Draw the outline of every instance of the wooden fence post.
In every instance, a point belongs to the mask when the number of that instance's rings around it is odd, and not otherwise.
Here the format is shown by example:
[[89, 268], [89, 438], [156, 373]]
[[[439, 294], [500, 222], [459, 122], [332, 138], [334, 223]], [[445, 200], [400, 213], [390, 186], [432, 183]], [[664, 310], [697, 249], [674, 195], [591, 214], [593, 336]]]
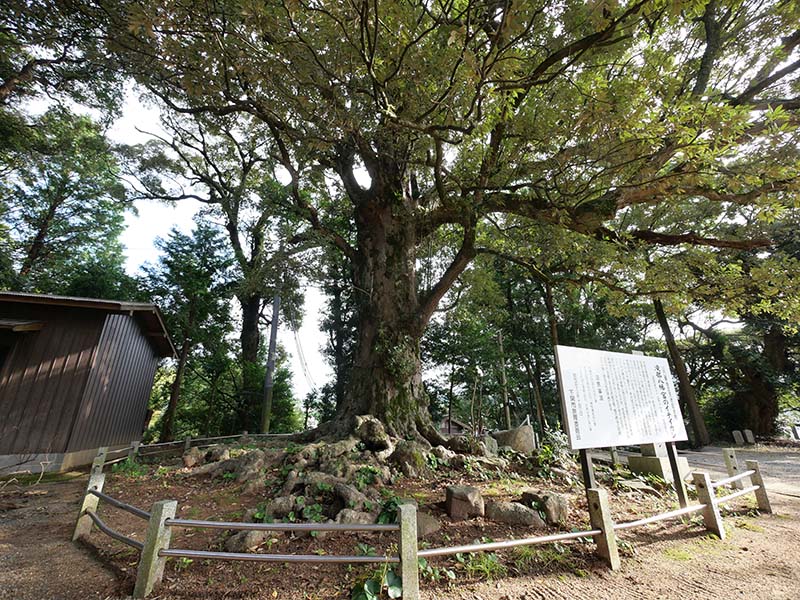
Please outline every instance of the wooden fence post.
[[760, 470], [758, 461], [752, 460], [747, 460], [746, 463], [747, 470], [752, 470], [756, 472], [750, 477], [752, 485], [757, 485], [760, 487], [755, 492], [758, 508], [761, 511], [767, 513], [772, 513], [771, 507]]
[[[723, 448], [723, 455], [727, 471], [729, 478], [739, 474], [740, 472], [734, 448]], [[743, 483], [741, 479], [732, 484], [735, 489], [743, 489]]]
[[190, 449], [192, 441], [190, 437], [186, 437], [184, 441], [184, 452], [185, 452]]
[[108, 450], [108, 447], [100, 447], [91, 467], [91, 473], [102, 473], [104, 468]]
[[162, 580], [165, 562], [165, 558], [159, 556], [160, 550], [169, 548], [171, 533], [171, 528], [165, 525], [165, 521], [174, 517], [177, 509], [177, 501], [165, 500], [153, 504], [143, 547], [141, 553], [133, 595], [134, 599], [142, 599], [151, 593], [153, 589]]
[[701, 514], [703, 518], [706, 529], [716, 534], [723, 541], [726, 536], [723, 522], [716, 502], [716, 498], [710, 476], [706, 473], [694, 472], [693, 477], [694, 483], [696, 488], [699, 502], [705, 506]]
[[127, 457], [128, 461], [133, 462], [137, 458], [139, 450], [140, 442], [138, 441], [132, 441]]
[[599, 488], [591, 488], [586, 490], [591, 525], [592, 529], [598, 529], [602, 532], [594, 536], [594, 541], [597, 547], [597, 552], [612, 570], [618, 569], [621, 565], [608, 500], [607, 492]]
[[102, 491], [105, 477], [104, 473], [95, 471], [93, 467], [89, 480], [73, 534], [72, 540], [75, 541], [88, 535], [92, 529], [93, 521], [87, 513], [96, 511], [99, 503], [99, 498], [90, 492], [91, 490]]
[[419, 576], [418, 553], [417, 522], [416, 505], [409, 503], [405, 503], [398, 506], [400, 522], [400, 562], [402, 585], [402, 600], [419, 600]]

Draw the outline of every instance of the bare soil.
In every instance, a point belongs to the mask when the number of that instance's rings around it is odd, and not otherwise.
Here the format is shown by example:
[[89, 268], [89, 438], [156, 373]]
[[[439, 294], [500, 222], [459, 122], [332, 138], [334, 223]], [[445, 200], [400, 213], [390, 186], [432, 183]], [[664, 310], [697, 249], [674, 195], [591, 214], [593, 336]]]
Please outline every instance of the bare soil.
[[[422, 581], [424, 599], [524, 600], [580, 597], [588, 599], [725, 598], [735, 597], [776, 599], [800, 597], [800, 499], [778, 494], [772, 496], [774, 515], [756, 515], [751, 498], [735, 499], [725, 519], [730, 536], [724, 541], [708, 536], [697, 520], [657, 524], [621, 533], [624, 566], [612, 574], [595, 557], [590, 543], [552, 545], [499, 553], [508, 575], [488, 581], [473, 569], [479, 564], [444, 558], [431, 564], [454, 570], [456, 580]], [[123, 598], [132, 592], [138, 553], [95, 530], [85, 544], [69, 542], [87, 479], [85, 472], [38, 483], [0, 482], [0, 600]], [[369, 567], [348, 567], [343, 565], [277, 564], [169, 560], [163, 584], [153, 597], [163, 599], [281, 598], [286, 600], [348, 598], [353, 585], [372, 571]], [[413, 497], [442, 522], [442, 529], [424, 541], [429, 547], [448, 546], [485, 539], [499, 540], [540, 533], [475, 519], [464, 522], [451, 522], [440, 505], [446, 485], [465, 483], [479, 486], [487, 498], [515, 499], [523, 486], [557, 491], [568, 496], [573, 517], [565, 529], [586, 527], [585, 501], [579, 488], [545, 481], [524, 473], [510, 476], [441, 470], [428, 481], [402, 479], [390, 490], [399, 497]], [[177, 460], [160, 467], [153, 465], [142, 475], [109, 473], [104, 491], [146, 510], [155, 500], [177, 499], [180, 517], [241, 521], [245, 510], [267, 500], [268, 493], [245, 495], [234, 481], [186, 478]], [[394, 534], [347, 534], [295, 538], [279, 533], [260, 548], [261, 553], [352, 554], [372, 550], [378, 554], [397, 552]], [[608, 478], [615, 521], [620, 522], [674, 508], [671, 498], [618, 490]], [[174, 530], [172, 548], [222, 549], [227, 534], [219, 530]], [[131, 538], [142, 539], [144, 521], [106, 505], [99, 512], [109, 525]]]

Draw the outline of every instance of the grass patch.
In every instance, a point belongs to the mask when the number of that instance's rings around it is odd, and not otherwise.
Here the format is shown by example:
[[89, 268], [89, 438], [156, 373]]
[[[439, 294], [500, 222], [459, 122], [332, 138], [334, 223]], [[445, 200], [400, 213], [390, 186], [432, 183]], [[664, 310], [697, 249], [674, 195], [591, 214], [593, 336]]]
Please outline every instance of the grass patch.
[[664, 556], [671, 560], [679, 561], [684, 562], [692, 560], [692, 554], [688, 550], [681, 548], [669, 548], [663, 551]]

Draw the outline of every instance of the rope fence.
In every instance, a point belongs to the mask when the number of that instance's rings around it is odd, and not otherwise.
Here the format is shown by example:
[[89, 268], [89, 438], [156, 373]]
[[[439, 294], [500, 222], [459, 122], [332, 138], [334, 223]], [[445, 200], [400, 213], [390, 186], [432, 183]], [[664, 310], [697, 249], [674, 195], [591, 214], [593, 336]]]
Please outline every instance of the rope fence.
[[[598, 556], [613, 570], [620, 566], [616, 532], [701, 512], [705, 528], [724, 540], [726, 535], [719, 510], [720, 504], [754, 492], [759, 510], [768, 513], [772, 512], [757, 461], [747, 461], [747, 470], [713, 482], [708, 473], [692, 473], [699, 504], [624, 523], [613, 523], [606, 490], [596, 488], [586, 489], [591, 529], [526, 538], [419, 550], [417, 532], [417, 509], [413, 503], [401, 503], [398, 507], [399, 522], [395, 524], [283, 523], [257, 523], [201, 520], [175, 518], [178, 503], [172, 499], [155, 502], [149, 512], [112, 497], [102, 491], [105, 479], [103, 467], [118, 460], [107, 461], [107, 449], [101, 448], [93, 463], [89, 481], [73, 535], [73, 540], [88, 537], [93, 525], [111, 538], [138, 550], [140, 555], [133, 597], [137, 599], [146, 598], [161, 581], [166, 559], [171, 557], [193, 559], [284, 563], [399, 564], [403, 600], [419, 600], [419, 559], [508, 549], [516, 547], [593, 538]], [[315, 554], [268, 554], [196, 550], [170, 547], [172, 528], [219, 529], [241, 531], [318, 531], [399, 533], [398, 556], [358, 556]], [[125, 536], [107, 525], [96, 513], [101, 500], [148, 522], [144, 542]], [[718, 497], [715, 491], [730, 485], [730, 494]], [[750, 478], [751, 485], [743, 488], [741, 481]]]

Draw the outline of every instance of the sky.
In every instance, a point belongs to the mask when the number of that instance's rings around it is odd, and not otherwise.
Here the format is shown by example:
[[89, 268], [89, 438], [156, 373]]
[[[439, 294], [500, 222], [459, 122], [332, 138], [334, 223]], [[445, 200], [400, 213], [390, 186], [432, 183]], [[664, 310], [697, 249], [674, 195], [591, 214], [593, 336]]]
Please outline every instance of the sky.
[[[193, 228], [193, 217], [202, 204], [194, 200], [186, 200], [171, 205], [153, 201], [139, 201], [135, 203], [136, 213], [130, 212], [126, 215], [126, 227], [121, 240], [125, 247], [127, 272], [136, 274], [144, 263], [156, 263], [159, 254], [154, 242], [158, 237], [165, 238], [173, 227], [177, 227], [185, 233], [190, 233]], [[324, 296], [318, 288], [309, 285], [303, 291], [305, 299], [304, 318], [297, 335], [284, 325], [279, 328], [278, 341], [289, 354], [295, 398], [300, 402], [313, 387], [321, 387], [332, 375], [331, 369], [325, 362], [321, 351], [326, 339], [319, 329], [318, 322], [324, 309]], [[141, 102], [133, 90], [128, 90], [122, 116], [109, 128], [108, 135], [113, 141], [128, 144], [143, 143], [152, 138], [146, 132], [161, 134], [158, 110]], [[305, 358], [306, 373], [303, 368], [301, 355]], [[268, 336], [268, 331], [263, 331], [264, 336]]]

